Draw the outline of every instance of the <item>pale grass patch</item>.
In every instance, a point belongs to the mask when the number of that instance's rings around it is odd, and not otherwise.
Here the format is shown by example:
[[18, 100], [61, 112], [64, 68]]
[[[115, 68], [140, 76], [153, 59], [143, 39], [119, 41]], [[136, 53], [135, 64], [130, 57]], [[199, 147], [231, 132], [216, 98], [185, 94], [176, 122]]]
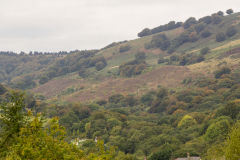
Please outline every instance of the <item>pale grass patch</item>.
[[[190, 65], [187, 67], [193, 72], [203, 73], [206, 74], [210, 74], [212, 73], [221, 67], [221, 66], [226, 65], [230, 67], [240, 63], [240, 59], [235, 59], [228, 57], [225, 58], [221, 60], [213, 59], [212, 59], [208, 61], [205, 61], [198, 63]], [[224, 65], [219, 65], [219, 64], [223, 64]]]
[[216, 51], [224, 49], [229, 48], [236, 46], [240, 44], [240, 39], [236, 40], [235, 40], [225, 44], [219, 47], [212, 49], [212, 51]]

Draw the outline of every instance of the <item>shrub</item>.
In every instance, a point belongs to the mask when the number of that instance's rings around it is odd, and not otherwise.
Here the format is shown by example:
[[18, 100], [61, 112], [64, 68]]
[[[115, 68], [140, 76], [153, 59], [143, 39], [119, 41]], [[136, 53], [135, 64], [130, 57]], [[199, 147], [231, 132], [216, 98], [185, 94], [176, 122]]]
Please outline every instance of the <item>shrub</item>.
[[110, 96], [108, 100], [110, 103], [115, 103], [116, 104], [122, 101], [123, 99], [124, 101], [124, 96], [120, 94], [116, 94], [111, 96]]
[[154, 99], [155, 92], [149, 92], [145, 94], [141, 97], [141, 102], [145, 104], [146, 105], [151, 105]]
[[212, 17], [211, 16], [207, 16], [202, 18], [201, 19], [200, 17], [199, 22], [203, 22], [207, 24], [213, 23], [212, 22]]
[[131, 107], [131, 106], [135, 106], [138, 102], [137, 98], [136, 98], [132, 95], [127, 95], [124, 100], [124, 104]]
[[165, 34], [159, 34], [161, 35], [157, 35], [153, 37], [151, 43], [147, 46], [151, 47], [155, 47], [159, 48], [164, 51], [167, 50], [171, 43], [170, 42]]
[[199, 39], [196, 32], [192, 32], [188, 34], [188, 41], [193, 42], [195, 42]]
[[216, 41], [219, 42], [225, 41], [226, 37], [224, 33], [222, 32], [221, 32], [217, 34], [216, 37]]
[[185, 43], [189, 41], [189, 33], [182, 33], [180, 36], [175, 39], [176, 45], [179, 46], [180, 46]]
[[204, 30], [205, 26], [205, 24], [203, 23], [199, 23], [201, 24], [196, 25], [194, 28], [197, 33], [199, 33]]
[[175, 55], [171, 55], [173, 56], [170, 56], [170, 61], [178, 61], [179, 60], [179, 56]]
[[225, 79], [220, 79], [217, 84], [217, 88], [231, 88], [233, 86], [234, 82], [231, 80], [227, 78], [223, 78]]
[[181, 128], [187, 128], [198, 123], [196, 121], [192, 116], [188, 115], [185, 115], [178, 124], [178, 127]]
[[212, 33], [210, 31], [206, 30], [202, 32], [201, 37], [206, 38], [210, 36], [211, 36]]
[[39, 83], [41, 84], [45, 84], [44, 83], [48, 82], [49, 78], [47, 76], [43, 76], [41, 77], [40, 78]]
[[96, 63], [95, 66], [96, 70], [99, 71], [103, 69], [104, 67], [105, 69], [106, 64], [101, 61], [100, 61]]
[[[172, 150], [168, 148], [164, 149], [162, 146], [162, 149], [160, 151], [156, 152], [155, 152], [150, 156], [149, 160], [169, 160], [171, 158]], [[168, 144], [169, 143], [165, 144], [168, 145]]]
[[138, 32], [138, 37], [142, 37], [147, 36], [152, 34], [150, 29], [148, 28], [144, 28], [146, 29], [143, 29], [143, 32], [142, 30], [139, 34]]
[[87, 72], [85, 68], [81, 68], [78, 73], [80, 77], [85, 78], [88, 76]]
[[107, 101], [105, 100], [100, 100], [96, 102], [97, 104], [101, 106], [107, 104]]
[[238, 121], [233, 127], [230, 133], [229, 134], [229, 139], [228, 137], [227, 142], [224, 149], [225, 149], [225, 155], [226, 159], [236, 160], [239, 159], [240, 155], [239, 157], [240, 149], [240, 124]]
[[182, 56], [181, 58], [180, 56], [179, 65], [182, 66], [186, 65], [188, 61], [186, 57], [187, 56]]
[[35, 87], [36, 85], [35, 81], [32, 79], [35, 77], [31, 76], [28, 75], [24, 77], [20, 80], [13, 84], [15, 85], [13, 87], [20, 89], [24, 89], [22, 90], [27, 89], [31, 89]]
[[46, 73], [46, 76], [50, 78], [50, 79], [56, 76], [57, 76], [57, 72], [56, 71], [52, 69], [51, 71], [50, 69], [50, 71]]
[[167, 24], [158, 26], [159, 27], [154, 28], [151, 30], [152, 34], [153, 34], [165, 31], [174, 29], [179, 27], [182, 26], [182, 22], [178, 22], [176, 23], [175, 21], [171, 21]]
[[204, 55], [208, 53], [209, 53], [210, 49], [207, 47], [203, 48], [202, 48], [200, 52], [203, 56]]
[[232, 102], [228, 102], [224, 107], [217, 110], [216, 116], [228, 116], [232, 118], [232, 119], [236, 119], [238, 114], [240, 113], [240, 107], [239, 103]]
[[218, 10], [217, 15], [221, 16], [224, 16], [224, 12], [220, 11], [219, 12]]
[[[205, 135], [204, 136], [208, 143], [209, 142], [211, 143], [217, 140], [223, 140], [227, 134], [230, 128], [230, 123], [228, 119], [223, 117], [221, 121], [221, 119], [220, 120], [216, 122], [211, 124], [208, 128]], [[218, 117], [220, 118], [222, 117]]]
[[180, 35], [174, 39], [171, 43], [171, 45], [168, 49], [168, 53], [172, 54], [170, 53], [172, 53], [179, 47], [185, 43], [190, 42], [194, 42], [198, 40], [199, 38], [196, 33], [197, 32], [192, 31], [194, 32], [185, 32]]
[[232, 26], [228, 28], [226, 32], [226, 34], [229, 38], [230, 37], [234, 36], [237, 32], [236, 28], [233, 26]]
[[225, 12], [229, 15], [233, 13], [233, 10], [231, 9], [229, 9]]
[[183, 25], [184, 29], [186, 29], [192, 26], [192, 25], [197, 23], [196, 19], [193, 17], [191, 17], [185, 21]]
[[222, 75], [226, 74], [230, 74], [231, 73], [231, 69], [227, 67], [224, 67], [216, 71], [215, 72], [215, 78], [217, 79], [221, 77]]
[[182, 84], [188, 85], [189, 84], [192, 82], [192, 78], [190, 76], [189, 78], [185, 78], [182, 82]]
[[[119, 67], [119, 74], [122, 76], [128, 77], [132, 77], [132, 76], [141, 74], [146, 67], [146, 64], [143, 62], [139, 62], [141, 63], [131, 64], [124, 64]], [[131, 61], [134, 62], [136, 61]]]
[[158, 99], [162, 99], [167, 96], [168, 96], [168, 90], [164, 88], [160, 88], [157, 93], [156, 95]]
[[158, 59], [158, 64], [160, 64], [165, 63], [165, 59], [161, 57]]
[[215, 14], [212, 16], [212, 20], [213, 24], [218, 24], [222, 22], [222, 20], [221, 16], [217, 15], [219, 14]]

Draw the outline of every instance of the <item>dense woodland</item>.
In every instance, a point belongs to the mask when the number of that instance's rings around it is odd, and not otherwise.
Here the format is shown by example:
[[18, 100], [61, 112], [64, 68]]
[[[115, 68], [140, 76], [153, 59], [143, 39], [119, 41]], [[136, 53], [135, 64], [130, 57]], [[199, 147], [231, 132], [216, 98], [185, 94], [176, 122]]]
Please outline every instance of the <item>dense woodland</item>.
[[[2, 115], [1, 120], [1, 145], [4, 152], [2, 156], [23, 158], [24, 157], [30, 158], [39, 156], [46, 157], [56, 156], [62, 159], [64, 156], [77, 159], [81, 157], [97, 154], [94, 147], [104, 147], [94, 142], [96, 136], [105, 145], [103, 153], [106, 156], [113, 157], [109, 159], [117, 159], [118, 156], [125, 156], [129, 159], [139, 159], [136, 157], [149, 157], [149, 159], [161, 159], [167, 156], [167, 159], [179, 157], [184, 157], [188, 152], [192, 155], [204, 157], [225, 156], [234, 156], [233, 152], [239, 155], [239, 133], [240, 107], [240, 89], [239, 72], [233, 72], [228, 68], [222, 68], [215, 72], [215, 78], [209, 79], [201, 79], [194, 81], [183, 81], [188, 85], [192, 87], [179, 91], [175, 91], [160, 87], [139, 97], [132, 95], [124, 96], [120, 94], [110, 96], [108, 101], [102, 100], [95, 103], [87, 104], [80, 104], [76, 103], [65, 105], [50, 105], [43, 102], [36, 101], [33, 97], [20, 94], [21, 93], [10, 93], [1, 85], [1, 89], [2, 99], [1, 111]], [[76, 138], [88, 139], [77, 147], [66, 143]], [[38, 146], [44, 142], [44, 147], [49, 148], [54, 152], [60, 149], [63, 151], [56, 152], [60, 155], [48, 152], [43, 148], [38, 148], [39, 152], [35, 153], [34, 145]], [[65, 131], [60, 125], [59, 127], [58, 122], [67, 129]], [[231, 139], [232, 135], [236, 140]]]
[[[232, 9], [226, 10], [227, 16], [221, 11], [196, 20], [193, 16], [182, 23], [173, 21], [152, 29], [145, 29], [138, 34], [142, 42], [142, 46], [127, 41], [115, 42], [99, 50], [93, 50], [51, 53], [34, 52], [17, 54], [13, 52], [0, 52], [0, 159], [60, 159], [105, 160], [141, 160], [145, 158], [149, 160], [173, 160], [179, 157], [186, 157], [188, 152], [191, 156], [198, 156], [205, 160], [219, 159], [234, 160], [240, 160], [240, 71], [238, 60], [240, 51], [239, 44], [233, 45], [239, 38], [240, 24], [232, 25], [240, 14], [234, 15]], [[187, 71], [194, 65], [198, 66], [194, 68], [199, 76], [190, 75], [184, 78], [178, 87], [167, 87], [159, 83], [157, 88], [151, 89], [141, 93], [135, 92], [124, 93], [112, 92], [107, 98], [93, 99], [89, 102], [73, 101], [62, 102], [58, 96], [52, 98], [34, 93], [32, 89], [43, 86], [62, 77], [84, 81], [105, 81], [116, 78], [119, 80], [132, 79], [150, 72], [159, 67], [165, 66], [188, 67]], [[204, 64], [216, 63], [216, 67], [208, 67], [214, 71], [204, 74]], [[74, 88], [70, 88], [69, 92], [65, 93], [67, 97], [74, 93]], [[156, 55], [151, 52], [160, 50], [160, 54]], [[179, 29], [183, 30], [176, 35], [174, 31]], [[214, 48], [221, 48], [227, 46], [219, 51]], [[110, 68], [116, 68], [113, 72]], [[231, 42], [231, 46], [226, 45]]]

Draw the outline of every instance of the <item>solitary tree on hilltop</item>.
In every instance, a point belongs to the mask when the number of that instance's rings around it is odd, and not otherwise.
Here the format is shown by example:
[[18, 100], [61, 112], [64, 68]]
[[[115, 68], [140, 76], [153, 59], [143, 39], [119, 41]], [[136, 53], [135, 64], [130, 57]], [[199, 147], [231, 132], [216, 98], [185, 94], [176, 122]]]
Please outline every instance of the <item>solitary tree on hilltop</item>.
[[229, 15], [232, 14], [234, 12], [233, 9], [229, 9], [225, 12]]
[[219, 12], [218, 10], [217, 15], [221, 16], [224, 16], [224, 12], [220, 11]]

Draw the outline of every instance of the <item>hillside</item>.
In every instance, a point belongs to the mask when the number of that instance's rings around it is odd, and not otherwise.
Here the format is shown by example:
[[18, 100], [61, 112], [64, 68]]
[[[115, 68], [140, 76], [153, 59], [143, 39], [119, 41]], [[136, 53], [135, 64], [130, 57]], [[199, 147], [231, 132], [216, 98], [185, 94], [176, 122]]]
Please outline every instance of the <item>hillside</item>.
[[[239, 54], [238, 49], [240, 46], [240, 32], [238, 32], [229, 38], [226, 35], [225, 40], [218, 42], [216, 40], [216, 35], [220, 32], [225, 32], [233, 25], [237, 31], [240, 31], [240, 13], [235, 13], [235, 14], [220, 17], [222, 21], [217, 24], [207, 24], [202, 31], [197, 34], [196, 31], [191, 31], [203, 22], [197, 23], [186, 29], [182, 27], [142, 37], [135, 40], [121, 42], [97, 51], [94, 57], [104, 57], [107, 63], [107, 65], [102, 69], [98, 71], [91, 67], [86, 69], [85, 73], [88, 72], [86, 77], [79, 77], [79, 69], [70, 73], [57, 77], [50, 81], [42, 85], [38, 85], [32, 90], [35, 92], [47, 97], [57, 97], [67, 101], [93, 101], [93, 99], [105, 99], [111, 95], [118, 92], [124, 94], [141, 94], [151, 89], [155, 88], [159, 85], [167, 87], [182, 87], [181, 82], [185, 79], [191, 77], [194, 79], [200, 78], [204, 76], [213, 76], [213, 72], [221, 65], [225, 65], [231, 68], [235, 69], [239, 62]], [[119, 66], [133, 60], [135, 55], [140, 52], [144, 52], [146, 55], [146, 63], [147, 65], [140, 75], [126, 76], [119, 75]], [[155, 43], [154, 38], [160, 44], [159, 35], [164, 35], [174, 42], [187, 33], [196, 36], [196, 40], [192, 41], [188, 40], [175, 49], [174, 53], [169, 53], [169, 51], [161, 49], [161, 46], [145, 47], [151, 43]], [[208, 37], [204, 38], [201, 35], [204, 30], [208, 31], [212, 34]], [[77, 59], [75, 54], [69, 55], [64, 59]], [[201, 50], [206, 47], [209, 48], [208, 53], [200, 54]]]
[[[0, 52], [0, 136], [0, 157], [15, 159], [36, 159], [40, 157], [47, 159], [53, 159], [116, 160], [171, 160], [181, 157], [186, 157], [186, 153], [204, 160], [221, 159], [238, 160], [240, 151], [240, 78], [240, 13], [229, 14], [224, 16], [222, 11], [196, 20], [192, 17], [183, 22], [170, 22], [152, 29], [147, 28], [140, 32], [135, 40], [116, 42], [98, 50], [89, 50], [49, 54], [33, 54], [5, 52]], [[23, 89], [25, 94], [20, 93]]]

